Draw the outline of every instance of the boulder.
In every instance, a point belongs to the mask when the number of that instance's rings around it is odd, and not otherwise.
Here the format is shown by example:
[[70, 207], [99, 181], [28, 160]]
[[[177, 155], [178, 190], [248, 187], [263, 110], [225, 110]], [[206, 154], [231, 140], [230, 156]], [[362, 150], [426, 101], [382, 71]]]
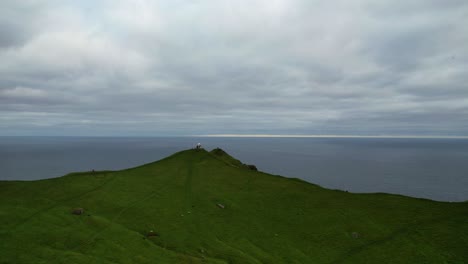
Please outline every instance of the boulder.
[[247, 165], [247, 167], [251, 170], [258, 171], [257, 167], [254, 165]]
[[72, 210], [72, 214], [76, 215], [80, 215], [84, 214], [84, 209], [82, 208], [75, 208]]
[[153, 231], [152, 229], [151, 232], [150, 230], [147, 234], [147, 237], [157, 237], [160, 235], [158, 233]]

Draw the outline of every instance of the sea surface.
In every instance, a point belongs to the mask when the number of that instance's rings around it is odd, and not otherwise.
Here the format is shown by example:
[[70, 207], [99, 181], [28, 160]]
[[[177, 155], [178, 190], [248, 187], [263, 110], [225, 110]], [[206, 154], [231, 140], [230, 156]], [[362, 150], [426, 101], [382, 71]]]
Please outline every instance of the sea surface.
[[166, 138], [94, 137], [0, 137], [0, 180], [35, 180], [62, 176], [71, 172], [95, 170], [117, 170], [131, 167], [161, 159], [178, 151], [194, 147], [199, 142], [208, 150], [218, 146], [245, 163], [256, 165], [259, 170], [273, 174], [299, 178], [328, 188], [346, 190], [350, 192], [383, 192], [442, 201], [468, 201], [468, 139], [463, 139], [339, 138], [203, 138], [173, 137]]

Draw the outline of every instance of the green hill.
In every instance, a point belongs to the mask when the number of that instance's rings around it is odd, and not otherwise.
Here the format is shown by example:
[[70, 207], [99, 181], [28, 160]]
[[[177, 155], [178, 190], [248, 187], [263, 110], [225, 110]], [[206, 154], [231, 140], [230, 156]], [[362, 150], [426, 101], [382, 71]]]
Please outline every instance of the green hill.
[[[175, 154], [160, 161], [121, 171], [74, 173], [59, 178], [28, 182], [10, 181], [0, 182], [0, 263], [305, 263], [468, 263], [468, 203], [449, 203], [385, 194], [355, 194], [327, 189], [295, 179], [289, 179], [252, 170], [223, 151], [187, 150]], [[74, 208], [84, 208], [84, 213], [80, 215], [71, 214]]]

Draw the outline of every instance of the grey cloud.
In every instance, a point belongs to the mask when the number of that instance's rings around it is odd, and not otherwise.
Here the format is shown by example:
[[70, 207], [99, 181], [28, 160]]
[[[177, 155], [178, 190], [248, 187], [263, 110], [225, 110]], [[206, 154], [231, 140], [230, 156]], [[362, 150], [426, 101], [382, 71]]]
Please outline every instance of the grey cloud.
[[27, 34], [26, 33], [21, 31], [22, 30], [20, 26], [18, 25], [12, 25], [7, 22], [3, 21], [0, 21], [0, 48], [6, 48], [14, 46], [21, 44], [25, 42], [27, 38]]
[[35, 1], [8, 1], [0, 11], [0, 61], [0, 134], [127, 135], [169, 135], [226, 133], [299, 134], [467, 134], [468, 92], [466, 73], [468, 69], [468, 18], [468, 5], [463, 1], [412, 1], [407, 3], [390, 1], [342, 1], [334, 4], [323, 1], [201, 1], [185, 3], [122, 0], [93, 2]]

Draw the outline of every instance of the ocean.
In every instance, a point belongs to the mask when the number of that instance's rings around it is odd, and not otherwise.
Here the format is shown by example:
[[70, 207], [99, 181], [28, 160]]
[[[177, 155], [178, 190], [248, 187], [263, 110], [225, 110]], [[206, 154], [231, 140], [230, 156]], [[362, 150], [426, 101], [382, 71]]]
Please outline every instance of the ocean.
[[158, 160], [181, 150], [192, 148], [199, 142], [208, 150], [219, 147], [245, 163], [256, 165], [259, 170], [273, 174], [298, 178], [328, 188], [360, 193], [379, 192], [398, 194], [441, 201], [468, 201], [468, 139], [364, 138], [221, 138], [155, 137], [142, 138], [122, 137], [0, 137], [0, 180], [36, 180], [61, 176], [71, 172], [95, 170], [117, 170], [131, 167]]

